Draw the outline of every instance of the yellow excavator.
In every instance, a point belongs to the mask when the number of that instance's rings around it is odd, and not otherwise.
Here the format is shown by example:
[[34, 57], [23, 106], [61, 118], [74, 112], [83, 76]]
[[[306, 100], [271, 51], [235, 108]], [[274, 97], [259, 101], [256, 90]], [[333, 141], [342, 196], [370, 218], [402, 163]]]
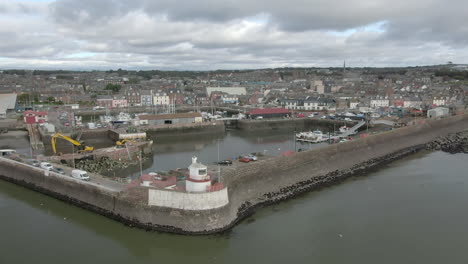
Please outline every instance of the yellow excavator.
[[125, 140], [118, 141], [116, 142], [116, 146], [117, 148], [121, 148], [125, 147], [126, 142], [136, 143], [136, 141], [127, 139], [123, 139]]
[[53, 135], [51, 140], [53, 152], [56, 154], [57, 153], [56, 148], [56, 139], [59, 138], [66, 140], [71, 143], [75, 146], [78, 147], [78, 153], [86, 152], [90, 152], [94, 150], [94, 147], [86, 146], [83, 145], [79, 142], [75, 140], [60, 133], [57, 133]]

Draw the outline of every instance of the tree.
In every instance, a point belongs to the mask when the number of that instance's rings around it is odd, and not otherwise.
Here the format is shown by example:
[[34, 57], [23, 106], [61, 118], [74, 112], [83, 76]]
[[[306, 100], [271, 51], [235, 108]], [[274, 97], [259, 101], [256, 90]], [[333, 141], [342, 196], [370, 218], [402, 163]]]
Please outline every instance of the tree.
[[115, 84], [107, 84], [105, 88], [105, 90], [111, 90], [115, 93], [118, 93], [120, 91], [121, 87], [121, 85]]
[[19, 104], [25, 104], [29, 102], [29, 97], [31, 96], [27, 93], [22, 93], [24, 94], [20, 94], [17, 98]]
[[51, 103], [55, 102], [55, 98], [53, 96], [49, 96], [47, 99], [48, 102]]

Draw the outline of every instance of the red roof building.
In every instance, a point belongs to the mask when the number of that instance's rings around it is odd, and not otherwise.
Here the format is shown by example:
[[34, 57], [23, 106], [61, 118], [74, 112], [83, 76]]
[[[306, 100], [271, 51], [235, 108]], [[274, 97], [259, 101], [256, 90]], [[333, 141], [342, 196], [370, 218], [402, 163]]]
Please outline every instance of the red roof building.
[[40, 112], [28, 110], [24, 112], [23, 113], [24, 122], [27, 124], [29, 124], [46, 123], [48, 120], [48, 112]]

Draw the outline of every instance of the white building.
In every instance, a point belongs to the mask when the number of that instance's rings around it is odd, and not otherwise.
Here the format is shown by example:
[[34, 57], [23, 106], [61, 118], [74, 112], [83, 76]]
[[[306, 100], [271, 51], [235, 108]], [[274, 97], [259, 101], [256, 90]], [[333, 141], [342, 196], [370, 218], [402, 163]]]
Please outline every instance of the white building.
[[358, 101], [350, 101], [349, 104], [349, 108], [352, 109], [356, 109], [358, 106], [360, 102]]
[[403, 107], [406, 108], [421, 108], [422, 104], [422, 100], [421, 100], [417, 98], [412, 98], [408, 99], [405, 99], [403, 102]]
[[333, 99], [327, 98], [316, 98], [308, 97], [305, 99], [286, 99], [282, 100], [282, 106], [287, 109], [298, 110], [304, 110], [308, 111], [315, 110], [336, 110], [336, 103]]
[[170, 100], [169, 96], [165, 94], [160, 94], [158, 93], [154, 95], [153, 100], [153, 104], [156, 105], [168, 105], [170, 104]]
[[239, 100], [237, 96], [225, 95], [221, 97], [221, 99], [224, 104], [236, 104], [240, 101]]
[[15, 109], [17, 97], [17, 94], [12, 93], [10, 94], [0, 94], [0, 119], [2, 119], [6, 118], [7, 114], [8, 111], [12, 111]]
[[438, 108], [431, 109], [427, 111], [427, 117], [433, 119], [438, 119], [440, 118], [449, 116], [449, 109], [444, 107], [436, 107]]
[[373, 108], [389, 107], [390, 103], [389, 99], [386, 97], [375, 97], [370, 100], [370, 107]]
[[447, 104], [447, 101], [445, 97], [434, 97], [432, 104], [438, 106], [443, 106]]
[[211, 185], [211, 179], [207, 172], [207, 166], [197, 162], [197, 157], [192, 157], [192, 164], [188, 167], [189, 169], [189, 175], [187, 179], [186, 180], [186, 191], [189, 192], [206, 192], [210, 189]]

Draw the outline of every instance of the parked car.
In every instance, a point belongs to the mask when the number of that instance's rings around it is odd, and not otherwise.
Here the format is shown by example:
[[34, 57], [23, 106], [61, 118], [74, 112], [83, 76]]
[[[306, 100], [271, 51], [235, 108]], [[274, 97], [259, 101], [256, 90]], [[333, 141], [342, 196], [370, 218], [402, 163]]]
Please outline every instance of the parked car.
[[263, 116], [258, 116], [254, 119], [260, 120], [263, 119]]
[[47, 170], [49, 170], [50, 171], [53, 167], [51, 163], [47, 162], [41, 162], [40, 164], [40, 168]]
[[90, 179], [90, 178], [86, 171], [75, 169], [71, 171], [71, 177], [82, 180], [87, 181], [91, 180]]
[[245, 157], [241, 157], [239, 160], [239, 162], [242, 162], [247, 163], [251, 161], [250, 159]]
[[61, 174], [65, 174], [64, 170], [61, 168], [56, 167], [52, 167], [51, 171]]
[[221, 165], [232, 165], [232, 161], [230, 160], [221, 160], [223, 161], [219, 161], [218, 164]]
[[29, 159], [27, 162], [27, 163], [36, 167], [39, 167], [40, 166], [40, 162], [37, 160], [33, 159]]
[[245, 155], [244, 157], [249, 159], [251, 161], [257, 161], [258, 159], [258, 157], [252, 154], [248, 154], [250, 155]]

